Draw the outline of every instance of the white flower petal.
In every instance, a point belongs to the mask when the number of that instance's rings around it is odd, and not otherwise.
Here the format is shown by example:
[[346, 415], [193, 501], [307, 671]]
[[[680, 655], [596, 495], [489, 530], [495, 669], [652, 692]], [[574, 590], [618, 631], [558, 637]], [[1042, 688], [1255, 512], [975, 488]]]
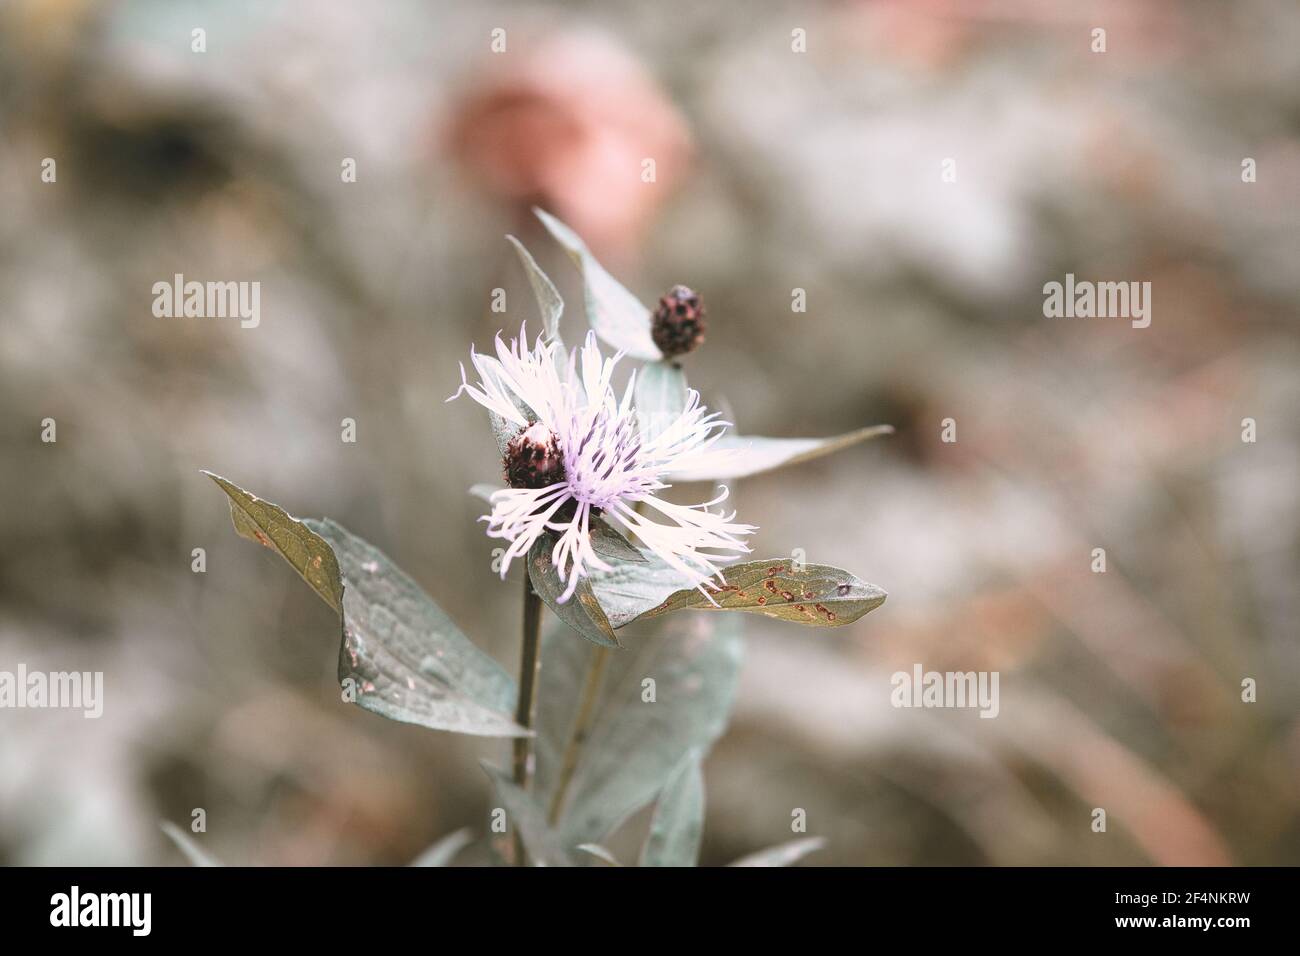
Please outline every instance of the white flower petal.
[[[601, 511], [669, 565], [690, 577], [707, 597], [710, 580], [722, 576], [722, 564], [750, 551], [743, 539], [757, 529], [711, 508], [727, 498], [725, 489], [712, 501], [690, 506], [678, 505], [657, 496], [670, 472], [696, 466], [716, 454], [709, 449], [729, 425], [705, 409], [696, 390], [690, 390], [684, 412], [651, 440], [643, 443], [632, 402], [635, 375], [620, 399], [612, 388], [612, 376], [622, 352], [609, 359], [602, 358], [595, 334], [589, 332], [581, 348], [568, 353], [566, 362], [557, 360], [558, 344], [538, 338], [531, 349], [524, 329], [508, 346], [498, 334], [495, 357], [471, 351], [471, 360], [481, 379], [477, 386], [469, 384], [462, 365], [462, 393], [522, 429], [535, 419], [555, 436], [564, 464], [564, 480], [543, 489], [503, 489], [492, 496], [487, 535], [510, 540], [501, 568], [503, 578], [512, 560], [525, 554], [545, 532], [557, 536], [550, 559], [567, 585], [559, 600], [568, 601], [583, 576], [609, 567], [596, 553], [591, 541], [591, 521]], [[532, 420], [520, 409], [531, 410]]]

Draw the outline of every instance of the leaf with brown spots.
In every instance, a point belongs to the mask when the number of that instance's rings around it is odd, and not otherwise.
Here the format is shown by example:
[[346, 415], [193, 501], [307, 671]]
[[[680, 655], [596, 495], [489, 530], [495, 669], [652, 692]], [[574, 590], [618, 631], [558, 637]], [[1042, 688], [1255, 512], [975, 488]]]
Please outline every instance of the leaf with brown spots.
[[590, 577], [592, 588], [612, 627], [616, 629], [623, 627], [660, 605], [678, 590], [690, 586], [691, 579], [653, 554], [644, 554], [645, 560], [638, 563], [614, 561], [608, 570], [593, 571]]
[[323, 539], [277, 505], [260, 499], [221, 477], [204, 471], [229, 497], [232, 520], [238, 534], [274, 550], [290, 564], [319, 596], [337, 612], [342, 614], [343, 585], [337, 559], [332, 549]]
[[809, 564], [797, 565], [787, 559], [776, 559], [735, 565], [725, 570], [726, 584], [710, 591], [711, 601], [697, 589], [678, 590], [657, 606], [643, 614], [641, 618], [651, 618], [671, 611], [684, 609], [746, 611], [808, 626], [831, 627], [852, 623], [882, 604], [887, 596], [886, 592], [848, 572], [831, 566]]

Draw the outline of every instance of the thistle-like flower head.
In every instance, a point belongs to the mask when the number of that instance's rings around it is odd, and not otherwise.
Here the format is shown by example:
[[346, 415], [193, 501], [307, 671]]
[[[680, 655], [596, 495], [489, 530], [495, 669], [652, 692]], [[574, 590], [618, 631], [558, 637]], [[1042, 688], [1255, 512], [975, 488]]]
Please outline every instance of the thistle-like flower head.
[[452, 399], [465, 392], [513, 431], [505, 450], [505, 474], [510, 487], [492, 494], [487, 535], [511, 541], [500, 567], [503, 578], [512, 559], [525, 554], [546, 531], [555, 533], [557, 540], [550, 559], [567, 585], [560, 601], [568, 600], [584, 575], [609, 568], [592, 547], [592, 522], [605, 520], [688, 578], [707, 595], [706, 581], [721, 576], [721, 563], [749, 551], [742, 539], [756, 528], [734, 522], [735, 516], [711, 510], [728, 496], [725, 487], [713, 500], [687, 507], [660, 498], [666, 472], [697, 466], [715, 453], [708, 451], [728, 426], [700, 404], [698, 392], [690, 390], [682, 413], [673, 420], [644, 429], [633, 406], [635, 372], [620, 398], [612, 385], [613, 370], [623, 354], [603, 358], [593, 332], [588, 334], [584, 345], [565, 354], [559, 344], [538, 338], [530, 349], [523, 329], [508, 345], [497, 335], [495, 357], [471, 351], [471, 361], [481, 381], [471, 385], [461, 365], [462, 384]]

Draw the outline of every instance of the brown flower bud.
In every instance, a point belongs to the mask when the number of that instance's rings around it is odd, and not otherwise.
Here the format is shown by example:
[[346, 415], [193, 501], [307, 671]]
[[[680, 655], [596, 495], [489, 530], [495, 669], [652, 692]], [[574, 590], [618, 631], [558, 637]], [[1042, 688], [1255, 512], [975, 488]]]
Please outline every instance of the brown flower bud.
[[686, 286], [676, 285], [661, 297], [652, 317], [652, 337], [656, 345], [667, 359], [688, 353], [702, 344], [706, 327], [705, 320], [705, 308], [699, 295]]
[[565, 479], [565, 470], [563, 460], [555, 435], [543, 424], [536, 422], [523, 428], [508, 442], [503, 461], [505, 479], [511, 488], [542, 489]]

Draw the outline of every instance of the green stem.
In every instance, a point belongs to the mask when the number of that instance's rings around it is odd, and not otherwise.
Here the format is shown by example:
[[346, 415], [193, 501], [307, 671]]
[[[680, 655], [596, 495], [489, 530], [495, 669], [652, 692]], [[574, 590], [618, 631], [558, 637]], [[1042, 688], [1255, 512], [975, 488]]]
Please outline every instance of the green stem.
[[[519, 680], [519, 692], [515, 718], [517, 724], [526, 729], [533, 730], [536, 710], [536, 688], [541, 665], [540, 650], [541, 599], [533, 590], [529, 576], [524, 576], [523, 628]], [[525, 791], [529, 788], [533, 770], [533, 737], [516, 737], [513, 743], [513, 767], [515, 784]], [[526, 865], [526, 855], [519, 829], [515, 826], [514, 861], [517, 866]]]
[[580, 752], [589, 734], [596, 710], [596, 705], [605, 668], [610, 656], [610, 648], [597, 645], [588, 668], [578, 712], [565, 749], [555, 791], [549, 809], [548, 818], [552, 827], [558, 822], [566, 794], [577, 766]]

